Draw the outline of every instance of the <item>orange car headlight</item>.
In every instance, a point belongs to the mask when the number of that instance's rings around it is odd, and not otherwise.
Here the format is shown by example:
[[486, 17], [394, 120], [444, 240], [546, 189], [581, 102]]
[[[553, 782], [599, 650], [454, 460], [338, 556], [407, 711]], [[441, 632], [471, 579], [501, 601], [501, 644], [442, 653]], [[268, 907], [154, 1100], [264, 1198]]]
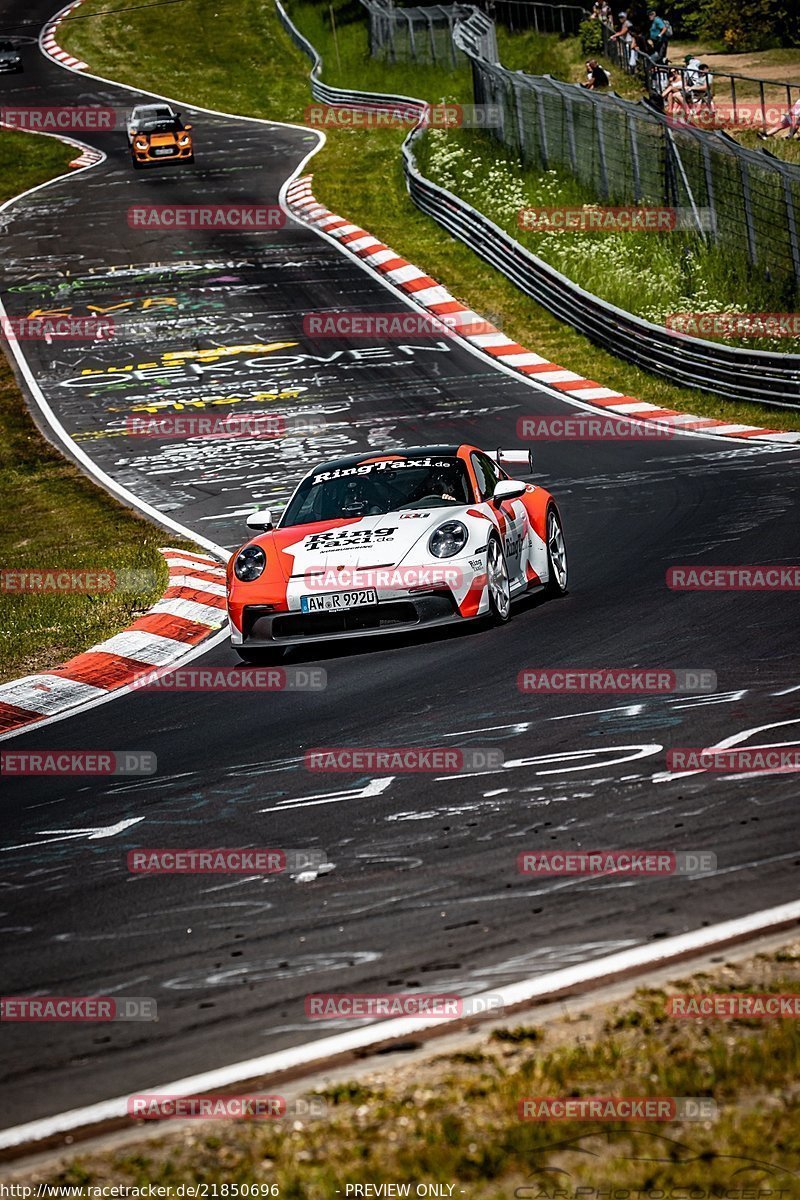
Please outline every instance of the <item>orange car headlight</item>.
[[178, 141], [179, 146], [183, 148], [188, 147], [191, 143], [191, 137], [187, 134], [183, 134], [179, 136]]
[[134, 141], [134, 145], [137, 150], [143, 151], [148, 149], [148, 142], [146, 138], [136, 138]]

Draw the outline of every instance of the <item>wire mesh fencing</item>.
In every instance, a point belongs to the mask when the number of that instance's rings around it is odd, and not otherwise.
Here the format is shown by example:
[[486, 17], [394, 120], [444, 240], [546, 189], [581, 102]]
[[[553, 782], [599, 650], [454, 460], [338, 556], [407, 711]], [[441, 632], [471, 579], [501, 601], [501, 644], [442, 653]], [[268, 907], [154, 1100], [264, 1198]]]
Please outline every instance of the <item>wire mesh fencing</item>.
[[501, 119], [489, 131], [527, 166], [542, 170], [557, 168], [574, 175], [596, 199], [608, 204], [643, 204], [666, 205], [685, 210], [688, 224], [714, 243], [744, 252], [751, 264], [773, 277], [800, 277], [800, 168], [759, 150], [749, 150], [724, 132], [693, 128], [665, 116], [643, 102], [632, 103], [612, 94], [599, 94], [551, 78], [509, 71], [501, 65], [473, 57], [475, 104], [495, 106]]
[[501, 24], [513, 32], [533, 31], [537, 33], [573, 36], [577, 34], [581, 23], [589, 17], [589, 12], [581, 6], [541, 3], [536, 0], [477, 0], [478, 7], [497, 23]]
[[[422, 7], [397, 7], [389, 0], [361, 0], [369, 15], [370, 41], [370, 56], [392, 62], [408, 62], [441, 65], [450, 69], [467, 64], [467, 54], [458, 47], [453, 35], [456, 23], [469, 16], [473, 11], [470, 6], [457, 4]], [[485, 20], [481, 34], [483, 42], [481, 49], [485, 56], [493, 59], [497, 57], [493, 22]]]

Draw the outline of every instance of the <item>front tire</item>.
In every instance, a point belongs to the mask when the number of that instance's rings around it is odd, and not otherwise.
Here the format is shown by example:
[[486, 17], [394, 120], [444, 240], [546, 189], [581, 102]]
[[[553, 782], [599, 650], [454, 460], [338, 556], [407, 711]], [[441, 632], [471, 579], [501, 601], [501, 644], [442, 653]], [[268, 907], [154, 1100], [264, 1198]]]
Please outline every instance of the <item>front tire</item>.
[[568, 576], [566, 546], [560, 517], [554, 505], [548, 509], [546, 521], [546, 534], [549, 575], [545, 590], [548, 596], [556, 597], [564, 595], [567, 590]]
[[489, 542], [487, 553], [487, 569], [489, 608], [491, 617], [494, 623], [501, 624], [509, 621], [511, 606], [509, 573], [500, 542], [496, 537], [492, 537]]

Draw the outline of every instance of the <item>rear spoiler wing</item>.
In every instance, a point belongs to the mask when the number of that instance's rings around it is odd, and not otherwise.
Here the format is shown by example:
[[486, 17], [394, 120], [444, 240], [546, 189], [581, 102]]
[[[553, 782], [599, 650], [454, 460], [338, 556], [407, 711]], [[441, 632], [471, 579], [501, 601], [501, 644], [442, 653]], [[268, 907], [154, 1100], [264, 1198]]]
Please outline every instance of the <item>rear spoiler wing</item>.
[[493, 451], [486, 451], [487, 457], [496, 462], [499, 466], [512, 465], [526, 465], [531, 473], [533, 470], [533, 453], [531, 449], [526, 450], [518, 449], [501, 449], [499, 448]]

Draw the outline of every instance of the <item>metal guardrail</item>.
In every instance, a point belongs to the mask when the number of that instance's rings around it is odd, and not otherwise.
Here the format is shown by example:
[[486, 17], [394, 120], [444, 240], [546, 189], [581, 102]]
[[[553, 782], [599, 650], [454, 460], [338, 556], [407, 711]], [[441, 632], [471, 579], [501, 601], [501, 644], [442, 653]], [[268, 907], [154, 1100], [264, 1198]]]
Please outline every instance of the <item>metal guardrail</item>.
[[369, 109], [417, 105], [421, 121], [405, 138], [402, 149], [405, 176], [411, 200], [423, 211], [487, 261], [545, 309], [612, 354], [673, 383], [710, 392], [723, 397], [800, 410], [800, 356], [742, 349], [679, 334], [623, 311], [583, 289], [527, 249], [458, 196], [423, 176], [414, 153], [414, 143], [425, 134], [425, 102], [405, 96], [369, 93], [329, 87], [318, 80], [323, 62], [315, 49], [294, 26], [279, 0], [275, 1], [280, 20], [296, 45], [312, 59], [311, 88], [314, 98], [324, 103]]

